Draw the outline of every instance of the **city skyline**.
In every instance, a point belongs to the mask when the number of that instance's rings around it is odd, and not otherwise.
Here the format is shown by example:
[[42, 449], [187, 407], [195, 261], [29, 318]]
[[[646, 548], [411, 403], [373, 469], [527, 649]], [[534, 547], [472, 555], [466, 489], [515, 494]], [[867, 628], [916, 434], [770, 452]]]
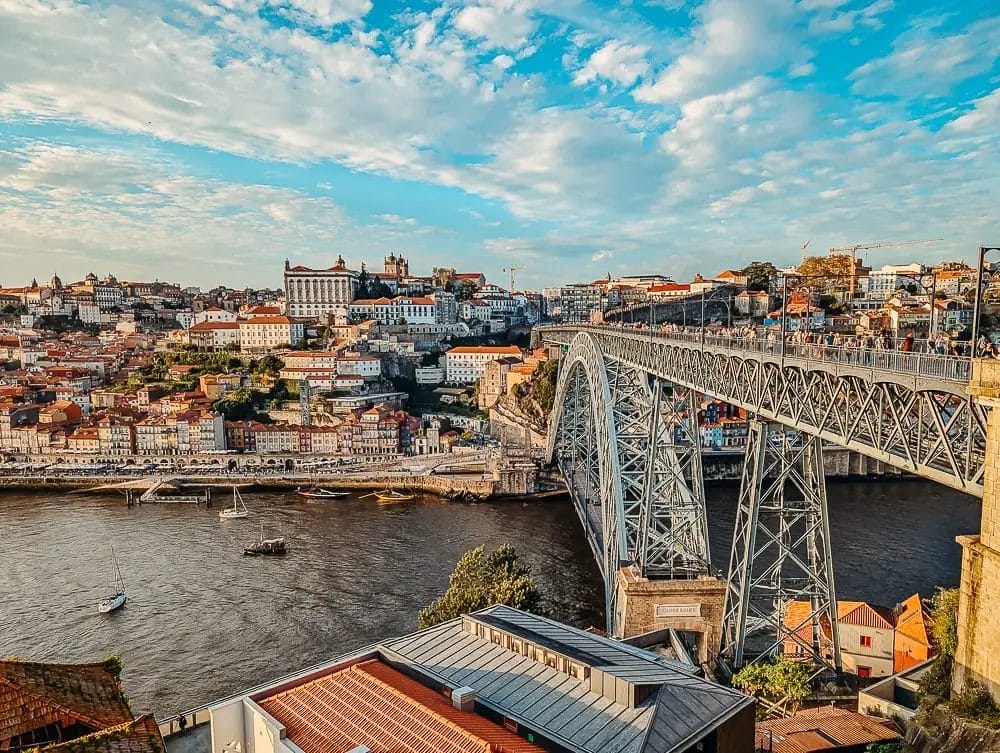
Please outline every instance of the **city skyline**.
[[400, 251], [419, 275], [439, 265], [481, 272], [503, 286], [502, 266], [520, 265], [519, 286], [534, 288], [638, 271], [662, 271], [682, 280], [762, 258], [792, 264], [807, 239], [814, 251], [867, 240], [940, 237], [945, 241], [917, 249], [885, 249], [865, 258], [873, 266], [912, 259], [967, 258], [993, 233], [999, 141], [990, 117], [1000, 106], [995, 70], [1000, 28], [987, 3], [797, 2], [637, 2], [622, 8], [585, 2], [512, 0], [436, 5], [396, 14], [365, 0], [287, 0], [270, 2], [85, 4], [60, 0], [0, 0], [0, 256], [9, 266], [3, 284], [112, 272], [124, 279], [170, 279], [187, 285], [279, 286], [282, 261], [327, 266], [341, 252], [354, 268]]

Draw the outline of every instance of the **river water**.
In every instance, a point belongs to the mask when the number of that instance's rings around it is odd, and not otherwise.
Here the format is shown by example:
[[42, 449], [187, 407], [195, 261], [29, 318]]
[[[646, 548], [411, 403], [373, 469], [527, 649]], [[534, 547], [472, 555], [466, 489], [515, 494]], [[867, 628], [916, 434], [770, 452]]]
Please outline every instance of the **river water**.
[[[445, 504], [431, 497], [387, 508], [357, 497], [311, 503], [287, 493], [252, 492], [245, 495], [252, 516], [247, 520], [219, 521], [217, 510], [187, 505], [149, 505], [128, 509], [119, 498], [84, 495], [0, 494], [0, 655], [54, 661], [89, 661], [117, 652], [123, 657], [125, 689], [136, 709], [166, 716], [386, 637], [414, 630], [417, 611], [445, 589], [454, 562], [471, 547], [512, 542], [534, 570], [555, 617], [579, 626], [602, 625], [603, 588], [569, 502]], [[891, 606], [917, 590], [929, 595], [937, 585], [957, 584], [961, 552], [953, 537], [979, 530], [979, 501], [928, 482], [830, 482], [828, 489], [837, 584], [841, 598], [870, 600]], [[707, 491], [714, 563], [726, 569], [738, 487], [712, 484]], [[128, 606], [109, 616], [97, 613], [96, 604], [109, 588], [111, 543], [115, 546], [129, 593]], [[283, 558], [244, 558], [241, 547], [256, 537], [262, 520], [267, 535], [286, 535], [290, 552]]]

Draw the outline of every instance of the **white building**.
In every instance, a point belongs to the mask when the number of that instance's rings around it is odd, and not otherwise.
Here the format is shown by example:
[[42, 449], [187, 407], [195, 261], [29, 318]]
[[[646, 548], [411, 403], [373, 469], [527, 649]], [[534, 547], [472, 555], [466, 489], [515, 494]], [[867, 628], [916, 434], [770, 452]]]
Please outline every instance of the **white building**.
[[442, 383], [445, 378], [445, 369], [440, 366], [428, 366], [424, 367], [419, 367], [415, 368], [415, 380], [418, 385], [437, 385]]
[[348, 308], [350, 316], [355, 319], [368, 320], [374, 320], [387, 325], [401, 323], [427, 324], [436, 323], [436, 305], [434, 299], [427, 297], [412, 297], [401, 296], [393, 298], [361, 299], [353, 301]]
[[434, 302], [436, 310], [435, 315], [436, 323], [444, 325], [455, 325], [458, 321], [458, 305], [454, 294], [446, 291], [435, 291], [430, 297]]
[[337, 374], [343, 376], [357, 376], [367, 379], [378, 379], [381, 375], [381, 361], [379, 357], [373, 355], [357, 353], [348, 353], [340, 356], [336, 362]]
[[509, 357], [521, 358], [521, 350], [516, 346], [463, 346], [452, 348], [443, 357], [446, 382], [457, 384], [470, 384], [476, 382], [483, 374], [487, 363]]
[[187, 341], [193, 346], [214, 349], [222, 349], [227, 347], [240, 345], [241, 335], [239, 324], [235, 322], [215, 321], [205, 321], [200, 323], [192, 325], [186, 332]]
[[284, 274], [286, 305], [286, 311], [289, 316], [297, 318], [318, 319], [325, 314], [351, 303], [355, 296], [358, 286], [358, 273], [348, 269], [342, 257], [338, 256], [335, 265], [327, 269], [313, 269], [302, 266], [291, 267], [286, 259]]
[[901, 287], [905, 287], [919, 279], [926, 270], [922, 264], [915, 263], [904, 265], [885, 265], [879, 270], [872, 270], [869, 274], [869, 287], [868, 294], [871, 299], [885, 300]]
[[193, 324], [199, 324], [205, 322], [237, 322], [237, 315], [233, 312], [224, 310], [218, 307], [211, 307], [193, 315]]
[[238, 321], [240, 349], [244, 351], [265, 351], [300, 342], [304, 336], [304, 326], [298, 322], [293, 322], [288, 316], [263, 316], [248, 320]]

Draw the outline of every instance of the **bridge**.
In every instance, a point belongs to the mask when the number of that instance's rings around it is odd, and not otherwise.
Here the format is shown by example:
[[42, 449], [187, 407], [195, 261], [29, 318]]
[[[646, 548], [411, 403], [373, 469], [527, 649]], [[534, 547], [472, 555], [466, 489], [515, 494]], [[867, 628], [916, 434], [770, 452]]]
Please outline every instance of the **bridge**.
[[[547, 445], [548, 458], [560, 466], [605, 582], [608, 632], [617, 637], [668, 627], [701, 633], [699, 656], [709, 662], [719, 652], [725, 666], [732, 670], [791, 648], [832, 671], [840, 668], [834, 571], [830, 547], [823, 463], [825, 442], [848, 448], [924, 478], [982, 498], [985, 490], [989, 402], [969, 396], [974, 363], [969, 358], [719, 336], [705, 330], [669, 332], [583, 324], [538, 327], [535, 335], [559, 353], [561, 362]], [[734, 540], [726, 579], [720, 579], [710, 557], [696, 416], [703, 394], [742, 408], [751, 416]], [[787, 605], [793, 600], [806, 603], [803, 614], [792, 619]]]

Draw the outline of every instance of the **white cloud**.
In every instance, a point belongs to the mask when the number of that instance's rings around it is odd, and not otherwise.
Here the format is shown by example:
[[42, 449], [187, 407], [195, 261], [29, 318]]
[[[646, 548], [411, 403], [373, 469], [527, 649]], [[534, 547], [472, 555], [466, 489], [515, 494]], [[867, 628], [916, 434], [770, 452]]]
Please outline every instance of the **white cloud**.
[[661, 103], [681, 102], [730, 88], [737, 82], [777, 68], [790, 58], [804, 60], [809, 52], [803, 48], [793, 27], [796, 20], [796, 9], [791, 0], [757, 0], [753, 3], [742, 0], [707, 0], [697, 11], [698, 22], [687, 49], [653, 81], [636, 89], [633, 96], [640, 102]]
[[629, 44], [616, 40], [611, 40], [592, 54], [585, 64], [574, 75], [574, 83], [579, 85], [591, 82], [599, 78], [608, 80], [629, 87], [649, 70], [649, 64], [646, 58], [649, 48]]
[[887, 56], [866, 62], [851, 73], [854, 92], [866, 95], [886, 94], [904, 97], [921, 97], [942, 96], [951, 92], [955, 86], [971, 77], [990, 72], [1000, 57], [1000, 17], [994, 17], [976, 21], [956, 33], [941, 34], [939, 28], [942, 19], [937, 18], [919, 22], [897, 38], [893, 44], [893, 51]]
[[493, 58], [492, 65], [503, 72], [511, 67], [515, 64], [514, 58], [506, 54], [500, 54]]
[[792, 78], [798, 78], [807, 77], [816, 72], [816, 66], [809, 62], [794, 65], [789, 70], [789, 76]]
[[597, 262], [601, 262], [611, 258], [614, 255], [611, 251], [604, 249], [595, 253], [591, 257], [591, 261], [596, 263]]
[[348, 21], [363, 18], [372, 8], [372, 0], [269, 0], [267, 3], [292, 20], [324, 26], [331, 26]]
[[417, 224], [417, 219], [410, 217], [406, 217], [392, 213], [383, 213], [376, 216], [384, 223], [392, 225], [405, 225], [412, 226]]
[[522, 47], [536, 28], [536, 23], [530, 16], [531, 5], [523, 0], [481, 0], [476, 4], [467, 6], [458, 12], [454, 19], [454, 26], [468, 36], [483, 40], [488, 47], [515, 49]]

